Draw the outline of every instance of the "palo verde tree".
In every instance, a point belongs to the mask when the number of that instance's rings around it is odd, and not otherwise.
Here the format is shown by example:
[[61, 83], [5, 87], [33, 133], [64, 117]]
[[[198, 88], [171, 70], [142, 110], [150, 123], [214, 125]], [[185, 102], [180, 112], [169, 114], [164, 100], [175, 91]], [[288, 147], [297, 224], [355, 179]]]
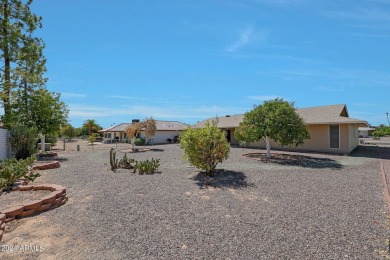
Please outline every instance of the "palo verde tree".
[[262, 140], [265, 140], [267, 151], [267, 157], [271, 159], [271, 153], [270, 138], [281, 145], [297, 146], [303, 144], [305, 140], [310, 138], [307, 128], [302, 118], [295, 111], [293, 102], [290, 103], [281, 99], [277, 98], [273, 100], [266, 101], [261, 105], [256, 106], [250, 111], [246, 113], [243, 120], [234, 133], [235, 138], [240, 141], [250, 142], [254, 142]]
[[36, 87], [40, 87], [44, 85], [46, 80], [43, 76], [45, 70], [45, 59], [42, 52], [44, 45], [41, 39], [33, 36], [34, 31], [42, 26], [40, 17], [31, 12], [30, 7], [32, 0], [23, 1], [21, 0], [1, 0], [0, 3], [0, 88], [0, 96], [1, 104], [4, 109], [4, 115], [2, 119], [6, 127], [12, 127], [11, 106], [12, 91], [15, 89], [23, 89], [25, 96]]
[[155, 136], [157, 130], [156, 121], [151, 117], [145, 119], [142, 124], [144, 128], [145, 135], [146, 139], [147, 137], [150, 141], [152, 137]]
[[61, 125], [66, 124], [68, 114], [68, 110], [64, 102], [60, 101], [60, 94], [49, 91], [45, 89], [39, 89], [28, 95], [28, 110], [25, 110], [23, 106], [19, 104], [24, 102], [23, 97], [17, 96], [12, 100], [11, 113], [10, 113], [15, 122], [15, 125], [22, 125], [36, 128], [41, 137], [41, 150], [45, 151], [45, 135], [57, 134], [60, 130]]
[[230, 151], [230, 146], [226, 137], [226, 132], [217, 127], [217, 121], [212, 121], [212, 123], [207, 122], [205, 128], [196, 128], [188, 127], [180, 136], [180, 146], [184, 151], [184, 156], [183, 158], [188, 160], [190, 164], [204, 171], [211, 177], [218, 163], [221, 163], [228, 158], [228, 155]]

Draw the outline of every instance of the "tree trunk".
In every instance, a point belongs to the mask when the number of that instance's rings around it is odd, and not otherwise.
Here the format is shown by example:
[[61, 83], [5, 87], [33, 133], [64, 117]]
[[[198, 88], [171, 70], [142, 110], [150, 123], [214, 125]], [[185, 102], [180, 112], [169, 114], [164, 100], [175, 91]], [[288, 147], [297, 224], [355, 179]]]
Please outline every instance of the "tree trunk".
[[[3, 43], [4, 45], [2, 46], [3, 50], [4, 60], [4, 84], [2, 96], [4, 109], [4, 115], [6, 119], [11, 113], [10, 101], [11, 81], [10, 83], [11, 75], [11, 62], [10, 58], [8, 42], [9, 42], [8, 37], [9, 39], [7, 28], [7, 24], [9, 19], [8, 8], [8, 1], [5, 1], [4, 6], [3, 4], [4, 12], [4, 18], [2, 26], [3, 26]], [[8, 126], [9, 122], [5, 121], [6, 125]]]
[[133, 151], [135, 148], [135, 137], [131, 139], [132, 149]]
[[41, 134], [41, 152], [45, 152], [45, 135]]
[[270, 141], [268, 137], [265, 138], [267, 153], [267, 158], [270, 159], [271, 157], [271, 153], [270, 148], [271, 150]]

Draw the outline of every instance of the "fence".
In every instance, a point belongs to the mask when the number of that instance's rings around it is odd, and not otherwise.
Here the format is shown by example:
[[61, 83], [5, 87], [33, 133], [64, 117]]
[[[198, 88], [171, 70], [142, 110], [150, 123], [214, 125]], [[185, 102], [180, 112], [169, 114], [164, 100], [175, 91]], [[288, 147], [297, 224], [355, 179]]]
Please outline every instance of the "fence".
[[9, 133], [7, 129], [0, 129], [0, 160], [5, 159], [3, 158], [9, 157], [10, 153]]

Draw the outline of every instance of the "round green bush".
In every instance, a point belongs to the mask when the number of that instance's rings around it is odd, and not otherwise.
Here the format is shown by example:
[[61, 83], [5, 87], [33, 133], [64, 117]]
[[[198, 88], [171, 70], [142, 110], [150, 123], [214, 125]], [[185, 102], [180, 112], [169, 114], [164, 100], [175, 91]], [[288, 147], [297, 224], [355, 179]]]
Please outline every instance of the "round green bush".
[[134, 142], [135, 145], [137, 146], [141, 146], [145, 144], [145, 139], [143, 138], [136, 138]]

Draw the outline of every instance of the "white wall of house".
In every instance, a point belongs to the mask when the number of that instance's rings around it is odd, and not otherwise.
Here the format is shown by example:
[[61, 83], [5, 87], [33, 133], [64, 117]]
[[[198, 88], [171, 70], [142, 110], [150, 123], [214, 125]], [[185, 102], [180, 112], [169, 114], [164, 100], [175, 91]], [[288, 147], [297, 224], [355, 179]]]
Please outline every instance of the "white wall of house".
[[0, 160], [1, 160], [5, 158], [10, 156], [10, 147], [9, 138], [9, 134], [8, 130], [4, 129], [0, 129]]
[[[151, 139], [153, 140], [152, 143], [155, 144], [163, 144], [170, 143], [166, 140], [169, 138], [172, 139], [176, 136], [179, 136], [181, 132], [179, 131], [157, 131], [155, 136]], [[145, 138], [144, 132], [141, 132], [141, 137]]]

